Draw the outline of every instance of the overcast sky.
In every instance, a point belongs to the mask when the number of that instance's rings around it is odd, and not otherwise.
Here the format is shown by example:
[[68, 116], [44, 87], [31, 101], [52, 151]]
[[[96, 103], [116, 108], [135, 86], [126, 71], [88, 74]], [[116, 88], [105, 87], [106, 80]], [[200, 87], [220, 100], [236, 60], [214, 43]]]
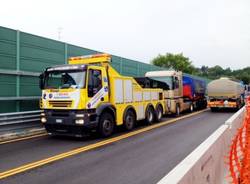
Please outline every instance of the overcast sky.
[[61, 27], [61, 40], [66, 42], [128, 58], [138, 60], [147, 63], [153, 58], [159, 54], [163, 54], [167, 52], [176, 53], [183, 52], [184, 55], [190, 58], [195, 66], [200, 66], [204, 65], [213, 66], [217, 64], [223, 67], [230, 67], [234, 69], [250, 66], [250, 0], [122, 0], [39, 0], [26, 0], [18, 1], [9, 0], [1, 2], [0, 21], [0, 25], [6, 27], [44, 36], [54, 39], [58, 39], [58, 28]]

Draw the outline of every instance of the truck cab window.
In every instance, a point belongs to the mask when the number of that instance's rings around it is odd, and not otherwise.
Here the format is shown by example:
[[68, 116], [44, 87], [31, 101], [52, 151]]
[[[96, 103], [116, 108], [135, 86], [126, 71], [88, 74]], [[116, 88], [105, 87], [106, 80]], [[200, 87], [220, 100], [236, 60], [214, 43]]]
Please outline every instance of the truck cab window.
[[95, 70], [91, 69], [89, 70], [88, 85], [88, 97], [93, 97], [102, 87], [102, 79], [101, 70]]
[[64, 73], [63, 75], [62, 73], [62, 79], [61, 77], [62, 81], [62, 88], [61, 86], [62, 89], [67, 88], [68, 88], [73, 85], [76, 85], [76, 83], [74, 79], [72, 78], [73, 77], [68, 74], [68, 73]]

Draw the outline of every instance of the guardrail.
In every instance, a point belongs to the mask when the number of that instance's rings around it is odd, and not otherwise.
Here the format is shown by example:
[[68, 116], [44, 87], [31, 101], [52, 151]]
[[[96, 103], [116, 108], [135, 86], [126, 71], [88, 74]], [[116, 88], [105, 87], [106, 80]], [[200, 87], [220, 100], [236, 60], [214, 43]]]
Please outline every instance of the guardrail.
[[37, 128], [42, 127], [42, 126], [40, 122], [40, 114], [42, 111], [40, 110], [36, 110], [38, 111], [30, 111], [20, 112], [8, 113], [4, 113], [0, 114], [0, 135], [3, 134], [11, 132], [15, 132], [33, 128]]
[[164, 177], [157, 184], [169, 184], [167, 183], [176, 184], [211, 184], [215, 184], [230, 183], [226, 179], [229, 174], [229, 167], [226, 163], [226, 156], [228, 156], [230, 146], [231, 142], [235, 135], [238, 129], [243, 123], [243, 121], [246, 109], [244, 107], [236, 113], [228, 120], [221, 126], [208, 138], [199, 146], [191, 153], [180, 163]]
[[28, 96], [20, 97], [22, 96], [16, 97], [9, 96], [5, 97], [0, 97], [0, 101], [14, 101], [23, 100], [21, 101], [26, 100], [38, 100], [42, 97], [38, 96]]

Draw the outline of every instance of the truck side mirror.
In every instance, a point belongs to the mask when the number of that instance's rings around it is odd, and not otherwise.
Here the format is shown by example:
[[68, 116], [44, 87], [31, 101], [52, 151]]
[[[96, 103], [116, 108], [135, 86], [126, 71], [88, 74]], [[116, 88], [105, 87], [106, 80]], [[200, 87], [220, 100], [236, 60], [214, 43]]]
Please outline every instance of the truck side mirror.
[[173, 89], [175, 89], [179, 88], [179, 82], [178, 77], [173, 77], [173, 85], [172, 83]]
[[175, 79], [172, 75], [172, 88], [174, 91], [175, 87]]
[[39, 85], [40, 89], [44, 89], [44, 73], [43, 73], [39, 75]]
[[179, 88], [179, 82], [178, 78], [176, 78], [175, 83], [175, 88]]

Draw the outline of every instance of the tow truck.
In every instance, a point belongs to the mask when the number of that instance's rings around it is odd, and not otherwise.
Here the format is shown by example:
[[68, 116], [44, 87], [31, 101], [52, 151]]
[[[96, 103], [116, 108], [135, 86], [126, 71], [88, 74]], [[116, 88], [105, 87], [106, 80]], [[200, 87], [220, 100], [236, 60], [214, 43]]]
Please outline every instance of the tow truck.
[[40, 103], [40, 107], [43, 111], [41, 114], [41, 121], [44, 125], [48, 133], [54, 135], [66, 135], [80, 137], [91, 131], [98, 131], [101, 136], [106, 137], [110, 136], [114, 131], [116, 126], [122, 126], [128, 131], [132, 130], [138, 120], [145, 120], [148, 124], [152, 124], [155, 120], [159, 122], [163, 115], [167, 113], [166, 102], [163, 95], [163, 89], [154, 87], [144, 88], [132, 77], [124, 76], [120, 75], [111, 65], [112, 57], [108, 54], [97, 54], [93, 55], [69, 57], [68, 64], [46, 68], [44, 72], [40, 75], [40, 86], [42, 93]]

